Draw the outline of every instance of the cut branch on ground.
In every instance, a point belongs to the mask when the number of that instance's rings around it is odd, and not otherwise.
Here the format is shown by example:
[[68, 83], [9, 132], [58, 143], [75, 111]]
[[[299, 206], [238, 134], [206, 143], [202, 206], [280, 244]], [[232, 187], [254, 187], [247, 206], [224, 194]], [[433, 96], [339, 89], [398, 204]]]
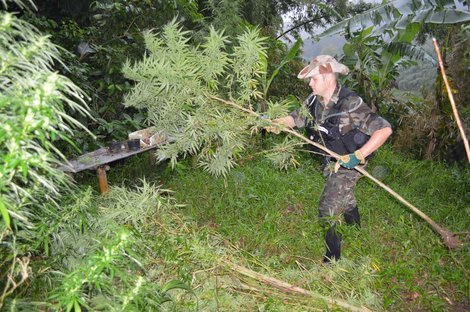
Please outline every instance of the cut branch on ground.
[[371, 310], [363, 306], [359, 307], [350, 304], [342, 300], [330, 298], [307, 290], [300, 287], [295, 286], [288, 283], [272, 277], [256, 272], [247, 268], [225, 260], [221, 261], [230, 268], [230, 269], [243, 275], [254, 279], [261, 283], [268, 285], [277, 289], [285, 293], [292, 294], [299, 294], [305, 296], [311, 297], [315, 299], [321, 300], [325, 302], [330, 306], [334, 307], [335, 306], [343, 308], [352, 311], [358, 311], [366, 312]]

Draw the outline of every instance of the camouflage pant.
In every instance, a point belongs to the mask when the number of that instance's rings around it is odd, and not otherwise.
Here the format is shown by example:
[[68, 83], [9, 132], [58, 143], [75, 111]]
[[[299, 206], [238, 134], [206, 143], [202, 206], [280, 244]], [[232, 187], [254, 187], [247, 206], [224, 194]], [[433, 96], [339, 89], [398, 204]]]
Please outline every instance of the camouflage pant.
[[355, 170], [349, 170], [341, 167], [337, 173], [332, 172], [327, 168], [325, 168], [324, 172], [327, 176], [327, 180], [320, 199], [319, 210], [319, 215], [321, 219], [327, 219], [330, 217], [336, 216], [352, 209], [357, 205], [354, 193], [355, 187], [357, 182], [362, 175]]

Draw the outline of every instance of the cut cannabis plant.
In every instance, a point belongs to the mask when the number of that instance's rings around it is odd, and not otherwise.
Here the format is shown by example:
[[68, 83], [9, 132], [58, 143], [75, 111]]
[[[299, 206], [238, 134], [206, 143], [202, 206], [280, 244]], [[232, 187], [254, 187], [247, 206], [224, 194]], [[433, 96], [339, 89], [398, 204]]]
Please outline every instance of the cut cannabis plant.
[[[247, 140], [252, 133], [258, 131], [259, 127], [268, 123], [214, 100], [214, 96], [234, 101], [242, 108], [251, 110], [262, 97], [260, 80], [265, 76], [266, 60], [265, 38], [260, 37], [257, 29], [248, 29], [236, 38], [236, 42], [228, 52], [228, 39], [223, 33], [212, 28], [205, 39], [205, 43], [196, 47], [191, 46], [190, 31], [183, 31], [174, 20], [164, 28], [160, 34], [150, 31], [144, 34], [147, 50], [142, 60], [134, 64], [126, 63], [123, 70], [126, 77], [135, 81], [134, 89], [125, 97], [125, 105], [148, 109], [148, 122], [174, 140], [174, 143], [166, 145], [158, 150], [157, 154], [160, 160], [169, 158], [174, 166], [179, 155], [197, 155], [198, 164], [214, 175], [226, 175], [229, 169], [234, 166], [236, 157], [245, 149]], [[269, 103], [267, 115], [271, 117], [279, 116], [287, 113], [287, 103]]]
[[[161, 275], [156, 277], [150, 273], [149, 267], [154, 263], [158, 255], [151, 247], [158, 238], [158, 217], [177, 207], [173, 199], [166, 197], [169, 191], [148, 183], [144, 180], [141, 186], [131, 190], [121, 187], [113, 187], [105, 197], [94, 197], [90, 188], [68, 198], [68, 203], [63, 201], [64, 213], [51, 223], [50, 235], [54, 234], [56, 239], [49, 244], [56, 260], [43, 265], [43, 278], [49, 277], [52, 282], [48, 289], [51, 293], [47, 297], [38, 291], [41, 287], [40, 283], [36, 284], [34, 293], [44, 297], [35, 300], [47, 300], [47, 305], [54, 309], [69, 311], [80, 311], [84, 309], [95, 311], [139, 311], [158, 310], [161, 304], [173, 300], [168, 292], [174, 289], [191, 290], [184, 282]], [[75, 220], [86, 219], [84, 226]], [[58, 274], [54, 272], [65, 272], [65, 274]]]
[[59, 55], [61, 50], [33, 27], [9, 13], [0, 12], [0, 122], [2, 126], [0, 130], [0, 211], [1, 215], [0, 232], [0, 309], [6, 297], [28, 277], [29, 271], [30, 244], [36, 237], [37, 225], [44, 217], [44, 202], [54, 202], [62, 188], [71, 185], [66, 176], [55, 168], [59, 161], [64, 158], [62, 154], [54, 145], [59, 140], [73, 144], [70, 138], [73, 128], [84, 126], [66, 114], [64, 110], [67, 106], [78, 113], [87, 115], [83, 92], [68, 79], [53, 71], [54, 62], [60, 62]]

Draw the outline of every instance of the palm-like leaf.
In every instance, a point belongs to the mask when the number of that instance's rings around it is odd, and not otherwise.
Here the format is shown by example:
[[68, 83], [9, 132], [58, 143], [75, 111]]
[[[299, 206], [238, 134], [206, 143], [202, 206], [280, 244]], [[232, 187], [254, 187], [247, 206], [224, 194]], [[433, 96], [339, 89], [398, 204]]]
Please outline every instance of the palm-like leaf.
[[463, 1], [459, 0], [395, 0], [377, 6], [365, 12], [346, 19], [334, 25], [322, 33], [321, 36], [328, 36], [344, 32], [345, 28], [350, 32], [354, 32], [375, 25], [374, 32], [379, 33], [386, 29], [404, 29], [411, 23], [424, 23], [449, 24], [460, 23], [470, 21], [470, 12], [463, 10]]
[[411, 59], [423, 61], [428, 61], [434, 64], [437, 64], [436, 59], [432, 56], [425, 50], [419, 46], [407, 43], [399, 42], [391, 42], [384, 46], [384, 50], [388, 51], [393, 54], [396, 54], [400, 56], [405, 56]]
[[282, 68], [296, 57], [299, 50], [302, 44], [302, 40], [303, 39], [299, 38], [290, 49], [281, 61], [279, 65], [275, 68], [273, 72], [269, 78], [267, 76], [267, 69], [268, 59], [266, 58], [263, 59], [264, 72], [262, 82], [264, 99], [266, 100], [268, 91], [272, 82], [277, 76]]

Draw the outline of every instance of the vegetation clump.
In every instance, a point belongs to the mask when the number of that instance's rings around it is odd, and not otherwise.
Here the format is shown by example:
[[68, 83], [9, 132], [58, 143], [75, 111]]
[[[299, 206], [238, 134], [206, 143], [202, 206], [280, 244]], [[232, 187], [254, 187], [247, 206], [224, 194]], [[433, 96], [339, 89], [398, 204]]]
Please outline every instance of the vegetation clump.
[[39, 228], [43, 225], [46, 202], [57, 205], [52, 211], [59, 209], [56, 201], [60, 196], [62, 190], [71, 186], [70, 181], [64, 173], [56, 169], [56, 164], [66, 159], [56, 145], [59, 140], [68, 144], [74, 145], [70, 138], [73, 128], [87, 129], [76, 120], [68, 115], [65, 110], [73, 110], [78, 114], [87, 115], [84, 93], [67, 78], [53, 71], [53, 62], [60, 62], [60, 48], [51, 42], [48, 37], [40, 34], [37, 29], [10, 13], [0, 12], [0, 121], [2, 125], [0, 133], [0, 211], [2, 218], [0, 224], [0, 278], [1, 282], [0, 309], [6, 297], [12, 294], [16, 288], [27, 280], [31, 272], [29, 263], [35, 250], [29, 246], [37, 244], [36, 238]]
[[[468, 187], [470, 176], [467, 167], [410, 159], [385, 146], [370, 163], [371, 172], [418, 205], [428, 214], [454, 231], [466, 242], [462, 249], [446, 251], [430, 228], [364, 179], [358, 184], [358, 202], [365, 218], [361, 229], [338, 226], [349, 246], [342, 260], [328, 267], [319, 263], [324, 249], [315, 210], [323, 182], [317, 163], [296, 154], [302, 143], [288, 135], [275, 138], [254, 135], [271, 122], [257, 117], [260, 112], [270, 119], [286, 114], [309, 89], [296, 79], [301, 39], [289, 49], [278, 38], [296, 30], [341, 21], [325, 33], [347, 32], [344, 61], [354, 70], [350, 84], [397, 127], [395, 145], [422, 159], [460, 159], [459, 140], [438, 76], [430, 97], [402, 94], [394, 88], [404, 66], [423, 56], [414, 39], [434, 35], [442, 42], [464, 123], [468, 123], [468, 113], [465, 66], [468, 62], [468, 25], [430, 25], [426, 23], [459, 23], [470, 20], [470, 14], [457, 8], [455, 1], [441, 1], [438, 6], [425, 2], [395, 0], [371, 8], [363, 3], [352, 5], [343, 0], [326, 2], [261, 0], [239, 1], [165, 1], [41, 1], [35, 13], [24, 6], [33, 2], [3, 0], [0, 15], [0, 289], [0, 309], [80, 311], [215, 310], [314, 311], [332, 309], [415, 310], [468, 310], [468, 222], [461, 214], [469, 209]], [[91, 150], [143, 127], [145, 118], [174, 141], [158, 151], [160, 167], [148, 167], [144, 158], [138, 156], [108, 173], [111, 186], [109, 194], [100, 197], [94, 190], [96, 177], [86, 173], [75, 176], [85, 186], [77, 189], [57, 167], [69, 155]], [[283, 29], [281, 14], [290, 11], [298, 25], [274, 38]], [[261, 155], [285, 170], [275, 170]]]
[[[374, 278], [373, 269], [365, 262], [361, 268], [353, 270], [351, 262], [346, 261], [333, 271], [325, 266], [311, 269], [290, 267], [280, 271], [265, 264], [257, 256], [246, 257], [246, 251], [233, 244], [211, 228], [198, 226], [191, 218], [182, 214], [183, 206], [176, 203], [170, 191], [143, 180], [133, 187], [112, 187], [105, 197], [94, 196], [91, 188], [81, 190], [80, 195], [69, 196], [62, 216], [50, 224], [50, 229], [43, 236], [54, 234], [55, 240], [48, 243], [55, 260], [51, 268], [50, 263], [41, 265], [33, 287], [31, 301], [43, 303], [30, 303], [26, 299], [15, 303], [16, 307], [31, 308], [35, 306], [78, 311], [82, 309], [97, 310], [146, 310], [150, 309], [249, 310], [272, 306], [287, 310], [291, 308], [304, 310], [313, 307], [335, 306], [316, 295], [309, 297], [294, 293], [284, 293], [277, 288], [233, 270], [232, 262], [301, 286], [308, 287], [312, 294], [323, 293], [324, 298], [332, 296], [330, 300], [353, 307], [366, 304], [370, 307], [379, 306], [378, 295], [371, 289]], [[353, 272], [356, 279], [362, 286], [355, 289], [343, 289], [341, 273]], [[326, 290], [330, 281], [337, 283], [338, 290], [333, 295]], [[87, 227], [87, 231], [80, 231], [81, 226]], [[339, 276], [333, 276], [336, 269]]]
[[[198, 155], [197, 161], [203, 168], [216, 175], [226, 175], [229, 169], [235, 165], [235, 160], [246, 147], [247, 140], [252, 132], [256, 132], [264, 122], [231, 107], [225, 106], [214, 98], [218, 96], [230, 99], [239, 104], [240, 108], [252, 111], [258, 110], [257, 103], [263, 94], [259, 91], [261, 77], [266, 77], [265, 73], [266, 53], [264, 43], [265, 39], [259, 36], [258, 30], [249, 30], [238, 36], [229, 53], [228, 38], [212, 28], [204, 44], [195, 48], [189, 44], [188, 32], [183, 30], [175, 21], [165, 27], [160, 35], [148, 32], [144, 35], [148, 51], [143, 60], [132, 65], [127, 63], [123, 70], [127, 78], [134, 80], [136, 84], [130, 93], [125, 97], [125, 105], [148, 110], [148, 121], [158, 130], [174, 140], [173, 144], [164, 146], [156, 152], [160, 160], [170, 159], [172, 164], [176, 164], [179, 155]], [[288, 113], [286, 103], [277, 104], [271, 103], [266, 114], [273, 117]]]

